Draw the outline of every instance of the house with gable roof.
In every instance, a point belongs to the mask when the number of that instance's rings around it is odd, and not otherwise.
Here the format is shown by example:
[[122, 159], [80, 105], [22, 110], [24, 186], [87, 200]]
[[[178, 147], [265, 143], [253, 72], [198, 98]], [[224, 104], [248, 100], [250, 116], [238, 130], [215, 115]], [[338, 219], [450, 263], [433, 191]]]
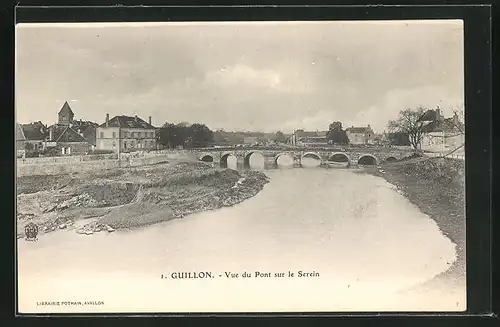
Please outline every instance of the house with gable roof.
[[436, 109], [431, 109], [426, 111], [418, 121], [423, 123], [423, 131], [424, 133], [420, 145], [421, 150], [433, 152], [446, 152], [461, 148], [460, 153], [464, 151], [463, 146], [465, 142], [465, 127], [463, 122], [461, 122], [456, 112], [452, 117], [446, 118], [442, 115], [441, 111], [439, 107]]
[[[67, 101], [63, 105], [58, 113], [58, 122], [55, 124], [47, 128], [48, 132], [46, 134], [44, 149], [47, 155], [81, 155], [86, 154], [92, 150], [94, 145], [92, 138], [92, 129], [94, 129], [93, 135], [95, 133], [96, 123], [79, 121], [74, 119], [75, 114], [74, 113]], [[83, 132], [88, 129], [87, 133], [88, 137], [86, 137]]]
[[157, 149], [157, 141], [156, 137], [157, 133], [157, 129], [151, 124], [151, 117], [149, 117], [149, 121], [147, 122], [137, 116], [128, 116], [124, 115], [116, 116], [109, 120], [109, 114], [106, 114], [105, 122], [98, 127], [96, 133], [96, 145], [97, 149], [106, 150], [111, 150], [117, 152], [128, 152], [140, 150], [152, 150]]
[[369, 124], [365, 127], [356, 127], [352, 126], [346, 129], [346, 133], [350, 144], [359, 145], [363, 145], [374, 144], [374, 141], [375, 137], [374, 132]]
[[45, 150], [47, 155], [84, 155], [91, 151], [93, 146], [82, 134], [77, 132], [69, 125], [64, 125], [56, 124], [49, 127], [49, 135], [46, 142], [46, 146]]
[[32, 153], [42, 152], [45, 148], [45, 142], [48, 135], [48, 131], [47, 126], [40, 121], [20, 125], [20, 129], [22, 133], [16, 133], [16, 137], [20, 137], [23, 141], [25, 153], [26, 155], [30, 155]]

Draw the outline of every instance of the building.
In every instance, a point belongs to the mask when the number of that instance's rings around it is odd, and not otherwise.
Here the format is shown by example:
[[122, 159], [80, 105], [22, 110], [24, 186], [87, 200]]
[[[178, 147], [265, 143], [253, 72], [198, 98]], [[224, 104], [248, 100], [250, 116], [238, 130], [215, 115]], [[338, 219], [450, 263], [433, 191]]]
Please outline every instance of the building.
[[57, 125], [62, 126], [68, 126], [74, 130], [77, 133], [83, 136], [91, 145], [96, 146], [96, 129], [98, 126], [98, 124], [90, 121], [76, 120], [74, 118], [75, 115], [68, 103], [67, 104], [67, 100], [62, 107], [58, 114], [58, 121]]
[[47, 126], [40, 121], [32, 123], [20, 125], [22, 132], [24, 136], [24, 144], [25, 154], [28, 156], [34, 153], [38, 153], [44, 151], [46, 139], [48, 135], [48, 130]]
[[67, 126], [71, 124], [73, 122], [74, 118], [74, 113], [67, 102], [67, 100], [63, 105], [58, 114], [58, 124]]
[[389, 134], [385, 131], [383, 133], [377, 134], [375, 132], [373, 140], [373, 144], [383, 146], [390, 145], [391, 140], [390, 142]]
[[96, 131], [96, 145], [97, 149], [106, 150], [111, 150], [117, 152], [128, 152], [138, 150], [148, 150], [157, 149], [157, 144], [156, 129], [151, 123], [151, 117], [149, 117], [149, 122], [144, 121], [136, 115], [134, 117], [128, 116], [116, 116], [109, 120], [109, 114], [106, 114], [106, 119], [104, 123], [99, 126]]
[[25, 155], [25, 143], [26, 139], [21, 125], [18, 123], [16, 123], [16, 128], [15, 126], [16, 132], [15, 136], [16, 138], [16, 155], [19, 159], [19, 157], [24, 157]]
[[464, 152], [463, 146], [465, 141], [465, 127], [456, 113], [451, 118], [444, 118], [439, 108], [438, 109], [426, 111], [419, 121], [424, 123], [423, 129], [424, 133], [420, 145], [421, 150], [433, 152], [446, 152], [460, 149], [456, 152]]
[[82, 133], [79, 133], [69, 125], [60, 124], [56, 124], [48, 127], [48, 136], [44, 144], [45, 154], [49, 156], [68, 155], [84, 155], [89, 153], [93, 149], [93, 145], [84, 137]]
[[374, 144], [375, 135], [370, 125], [367, 125], [367, 127], [356, 127], [352, 126], [346, 129], [346, 133], [350, 144], [359, 145], [367, 145]]
[[84, 121], [80, 119], [81, 120], [76, 120], [70, 125], [77, 133], [82, 135], [89, 143], [95, 147], [96, 145], [96, 131], [99, 124], [96, 123], [91, 121]]
[[58, 120], [56, 124], [49, 126], [44, 125], [41, 121], [28, 124], [23, 124], [21, 128], [25, 139], [24, 143], [25, 155], [29, 156], [42, 154], [48, 156], [71, 155], [79, 155], [86, 154], [93, 149], [95, 142], [95, 131], [97, 124], [92, 122], [79, 120], [79, 121], [74, 120], [74, 112], [66, 101], [58, 113]]
[[295, 130], [294, 132], [286, 143], [294, 146], [313, 147], [317, 147], [326, 146], [329, 144], [327, 137], [327, 131], [306, 131], [302, 130]]

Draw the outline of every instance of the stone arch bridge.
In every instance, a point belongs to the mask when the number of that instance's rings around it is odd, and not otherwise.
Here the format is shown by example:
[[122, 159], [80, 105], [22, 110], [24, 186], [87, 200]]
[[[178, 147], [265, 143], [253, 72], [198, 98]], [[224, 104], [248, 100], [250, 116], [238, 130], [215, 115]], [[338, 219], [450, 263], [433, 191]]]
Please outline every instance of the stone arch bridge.
[[282, 156], [287, 156], [292, 159], [294, 163], [294, 167], [301, 167], [303, 158], [317, 158], [323, 166], [327, 165], [335, 167], [370, 166], [378, 165], [384, 163], [398, 160], [411, 155], [414, 151], [410, 149], [393, 148], [383, 147], [372, 147], [368, 148], [328, 149], [306, 149], [294, 150], [272, 149], [224, 149], [214, 148], [196, 149], [192, 150], [200, 161], [208, 162], [212, 162], [223, 167], [227, 167], [227, 159], [231, 156], [235, 156], [238, 168], [250, 168], [250, 159], [253, 154], [260, 154], [264, 159], [264, 169], [276, 168], [278, 165], [278, 158]]

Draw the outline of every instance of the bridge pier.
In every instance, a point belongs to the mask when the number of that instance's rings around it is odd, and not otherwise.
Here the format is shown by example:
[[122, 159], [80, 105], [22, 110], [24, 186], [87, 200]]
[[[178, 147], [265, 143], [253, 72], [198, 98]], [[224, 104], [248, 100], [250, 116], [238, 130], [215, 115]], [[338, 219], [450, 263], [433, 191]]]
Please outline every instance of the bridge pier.
[[244, 156], [240, 155], [237, 155], [236, 158], [237, 159], [236, 166], [237, 170], [243, 170], [248, 167], [245, 167], [245, 160]]
[[299, 156], [294, 156], [293, 165], [294, 168], [301, 168], [302, 166], [301, 161], [301, 157]]

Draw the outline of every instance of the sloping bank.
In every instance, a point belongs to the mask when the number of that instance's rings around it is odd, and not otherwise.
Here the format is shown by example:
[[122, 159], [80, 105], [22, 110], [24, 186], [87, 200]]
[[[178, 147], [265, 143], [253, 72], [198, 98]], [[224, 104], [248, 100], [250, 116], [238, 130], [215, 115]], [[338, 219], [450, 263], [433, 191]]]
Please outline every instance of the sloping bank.
[[439, 277], [450, 277], [454, 279], [465, 277], [465, 241], [466, 237], [465, 230], [465, 175], [464, 164], [462, 160], [433, 158], [428, 160], [413, 162], [400, 162], [385, 165], [375, 174], [386, 179], [390, 183], [396, 186], [399, 191], [422, 211], [435, 221], [443, 234], [447, 236], [456, 245], [457, 259], [449, 269]]
[[[182, 217], [190, 214], [236, 204], [257, 194], [269, 180], [265, 173], [254, 171], [239, 172], [229, 169], [213, 168], [203, 163], [192, 162], [166, 163], [134, 168], [128, 168], [70, 175], [46, 176], [28, 176], [19, 178], [17, 186], [18, 192], [18, 236], [23, 237], [24, 227], [28, 222], [35, 222], [44, 233], [63, 228], [74, 228], [78, 233], [89, 234], [101, 231], [113, 231], [117, 229], [134, 228]], [[75, 222], [94, 217], [90, 223], [77, 227]]]

